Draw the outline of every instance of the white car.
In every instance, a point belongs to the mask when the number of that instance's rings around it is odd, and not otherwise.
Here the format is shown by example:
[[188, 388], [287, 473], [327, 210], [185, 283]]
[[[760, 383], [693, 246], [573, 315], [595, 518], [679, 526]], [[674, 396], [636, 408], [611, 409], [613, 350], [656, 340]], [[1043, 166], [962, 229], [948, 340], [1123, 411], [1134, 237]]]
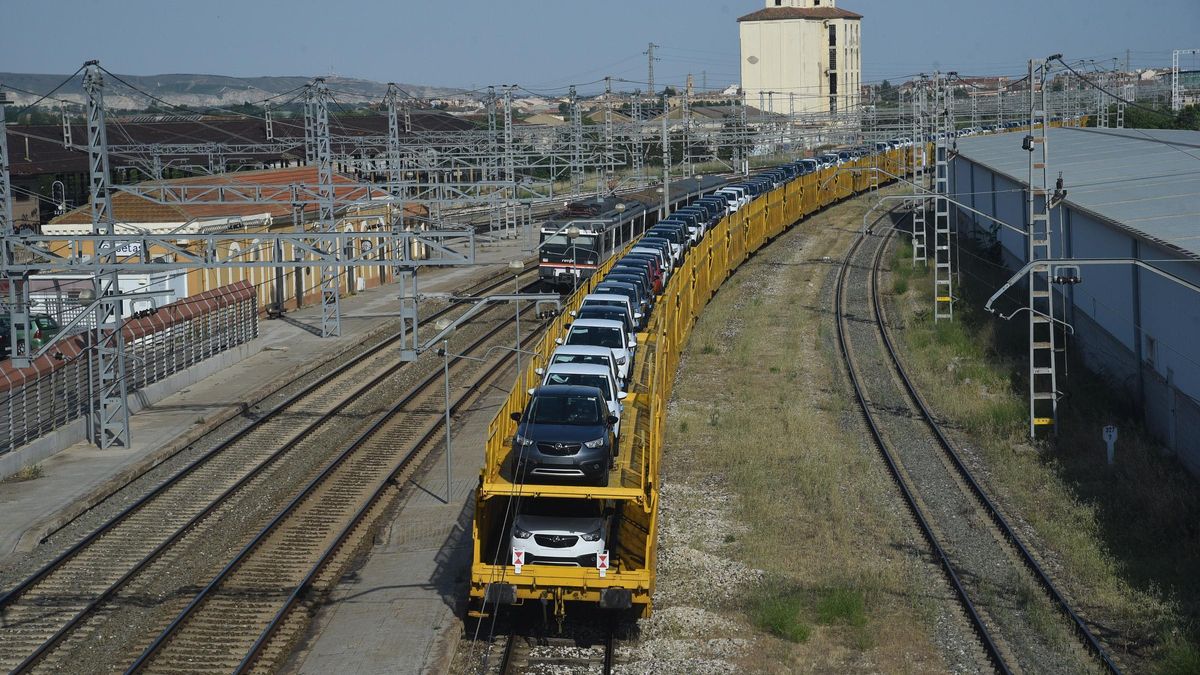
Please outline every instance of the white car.
[[609, 513], [597, 500], [562, 498], [526, 498], [521, 500], [511, 531], [510, 546], [512, 551], [522, 551], [524, 565], [538, 564], [585, 567], [596, 567], [597, 555], [607, 550], [607, 532], [609, 528]]
[[751, 199], [747, 191], [742, 187], [731, 186], [717, 191], [716, 194], [729, 194], [734, 196], [736, 206], [735, 211], [749, 203]]
[[561, 345], [589, 345], [609, 348], [613, 353], [617, 363], [619, 378], [623, 381], [628, 381], [632, 355], [631, 350], [636, 346], [636, 342], [630, 341], [622, 323], [618, 321], [601, 319], [581, 319], [572, 323], [566, 338], [556, 338], [555, 343]]
[[[580, 345], [565, 345], [556, 348], [549, 360], [548, 367], [557, 364], [583, 364], [600, 365], [608, 368], [614, 380], [618, 382], [622, 390], [626, 388], [622, 383], [617, 367], [616, 360], [611, 349], [603, 347]], [[545, 368], [539, 368], [534, 371], [539, 375], [545, 375]]]
[[593, 293], [585, 296], [580, 304], [580, 310], [590, 305], [609, 306], [624, 309], [627, 315], [628, 321], [635, 331], [642, 318], [642, 313], [638, 311], [639, 307], [634, 307], [627, 296], [618, 294], [602, 293]]
[[[606, 366], [591, 364], [560, 364], [551, 364], [544, 374], [542, 385], [562, 385], [594, 387], [600, 391], [610, 414], [620, 419], [623, 409], [622, 401], [627, 397], [627, 393], [621, 389], [617, 380]], [[619, 438], [619, 421], [613, 425], [613, 434]]]

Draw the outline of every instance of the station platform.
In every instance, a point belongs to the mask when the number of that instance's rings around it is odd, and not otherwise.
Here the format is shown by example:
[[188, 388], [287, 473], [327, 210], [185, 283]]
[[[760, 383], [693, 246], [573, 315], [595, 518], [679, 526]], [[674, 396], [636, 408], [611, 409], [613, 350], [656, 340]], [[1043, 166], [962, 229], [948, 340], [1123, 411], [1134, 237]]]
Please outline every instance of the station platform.
[[[130, 423], [132, 442], [129, 447], [102, 450], [86, 442], [76, 443], [39, 462], [39, 476], [33, 480], [0, 483], [0, 560], [14, 552], [31, 550], [39, 541], [171, 455], [292, 381], [297, 373], [383, 335], [396, 324], [399, 306], [396, 284], [388, 284], [342, 298], [342, 337], [319, 338], [321, 308], [316, 305], [287, 313], [280, 319], [260, 321], [259, 337], [244, 346], [240, 359], [131, 415]], [[512, 259], [526, 260], [523, 240], [500, 240], [477, 244], [476, 265], [468, 267], [429, 267], [418, 273], [419, 293], [444, 293], [463, 288], [505, 268]]]

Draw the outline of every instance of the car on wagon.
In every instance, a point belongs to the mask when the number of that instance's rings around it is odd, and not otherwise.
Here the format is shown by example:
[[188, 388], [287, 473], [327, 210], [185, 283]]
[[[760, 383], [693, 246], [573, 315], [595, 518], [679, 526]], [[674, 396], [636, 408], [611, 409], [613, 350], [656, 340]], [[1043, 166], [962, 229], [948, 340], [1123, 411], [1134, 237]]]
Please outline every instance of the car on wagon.
[[601, 391], [594, 386], [551, 385], [535, 388], [523, 412], [512, 412], [512, 419], [519, 424], [513, 439], [513, 481], [518, 484], [548, 479], [553, 482], [582, 480], [600, 486], [608, 486], [610, 469], [614, 467], [616, 447], [612, 431], [619, 419], [609, 412]]

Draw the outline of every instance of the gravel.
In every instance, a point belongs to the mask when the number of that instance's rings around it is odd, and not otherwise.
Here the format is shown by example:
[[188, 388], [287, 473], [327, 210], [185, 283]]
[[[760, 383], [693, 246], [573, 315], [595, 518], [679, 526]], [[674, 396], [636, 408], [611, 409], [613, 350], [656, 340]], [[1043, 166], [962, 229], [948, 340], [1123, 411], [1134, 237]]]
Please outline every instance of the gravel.
[[1028, 672], [1089, 672], [1093, 665], [1089, 656], [1070, 638], [1069, 628], [1047, 601], [1034, 585], [1030, 576], [1014, 557], [948, 465], [934, 437], [911, 404], [896, 377], [879, 338], [869, 297], [869, 277], [873, 254], [881, 242], [875, 234], [856, 252], [846, 286], [847, 336], [868, 401], [895, 456], [902, 465], [942, 545], [960, 573], [970, 595], [1007, 656], [1018, 668]]

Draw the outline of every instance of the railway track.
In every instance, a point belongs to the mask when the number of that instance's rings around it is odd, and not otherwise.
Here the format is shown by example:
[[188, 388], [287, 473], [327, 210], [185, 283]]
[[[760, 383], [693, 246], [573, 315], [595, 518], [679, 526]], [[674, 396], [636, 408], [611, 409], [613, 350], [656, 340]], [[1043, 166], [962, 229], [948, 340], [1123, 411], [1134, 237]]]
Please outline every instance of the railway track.
[[[122, 606], [148, 602], [127, 592], [135, 579], [150, 577], [188, 554], [204, 525], [221, 522], [236, 502], [257, 490], [267, 489], [281, 464], [290, 464], [349, 411], [368, 393], [377, 392], [404, 367], [388, 350], [399, 337], [388, 338], [293, 393], [250, 424], [176, 472], [0, 597], [0, 668], [17, 672], [53, 665], [54, 659], [42, 660], [74, 643], [87, 642], [95, 632], [98, 619]], [[512, 275], [502, 274], [471, 289], [470, 294], [485, 293], [512, 283]], [[510, 323], [507, 319], [487, 335], [494, 335]], [[450, 306], [426, 320], [454, 311]]]
[[[944, 571], [990, 663], [998, 672], [1092, 672], [1098, 664], [1108, 672], [1119, 673], [1118, 667], [981, 488], [911, 382], [891, 340], [879, 294], [880, 267], [892, 230], [885, 235], [865, 234], [857, 239], [840, 268], [835, 293], [838, 341], [855, 396], [875, 442], [915, 520]], [[873, 249], [862, 246], [871, 239], [877, 243]]]
[[[211, 580], [130, 666], [128, 672], [226, 672], [273, 671], [287, 657], [292, 642], [300, 636], [305, 622], [291, 620], [309, 591], [328, 589], [340, 575], [340, 571], [329, 569], [336, 560], [345, 562], [365, 536], [389, 492], [394, 496], [433, 446], [443, 423], [442, 372], [428, 375], [349, 445], [317, 476]], [[482, 386], [508, 363], [512, 353], [481, 361], [507, 324], [502, 324], [470, 344], [464, 353], [468, 358], [452, 358], [451, 367], [453, 379], [470, 382], [451, 404], [455, 410], [477, 396]]]
[[499, 675], [548, 674], [552, 673], [560, 675], [601, 673], [610, 675], [614, 667], [614, 651], [617, 640], [615, 627], [610, 624], [598, 636], [564, 637], [526, 636], [514, 631], [503, 637], [500, 653], [494, 668], [485, 663], [480, 672]]

